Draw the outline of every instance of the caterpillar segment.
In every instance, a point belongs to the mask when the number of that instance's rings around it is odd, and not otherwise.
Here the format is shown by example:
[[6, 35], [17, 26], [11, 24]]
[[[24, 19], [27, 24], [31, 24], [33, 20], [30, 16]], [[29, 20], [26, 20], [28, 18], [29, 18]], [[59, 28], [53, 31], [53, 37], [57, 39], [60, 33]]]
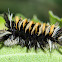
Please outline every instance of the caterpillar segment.
[[41, 26], [39, 28], [38, 36], [42, 33], [42, 29], [43, 25], [42, 23]]
[[49, 33], [50, 29], [50, 26], [48, 26], [45, 31], [45, 36]]
[[26, 32], [29, 28], [29, 33], [32, 28], [32, 25], [35, 23], [32, 21], [30, 21], [27, 25], [25, 29], [25, 34]]
[[22, 22], [20, 21], [18, 25], [19, 30], [20, 32], [20, 27], [22, 26], [23, 20]]
[[18, 26], [18, 27], [20, 31], [20, 27], [23, 26], [23, 30], [27, 22], [27, 19], [23, 19], [25, 20], [20, 20]]
[[37, 34], [38, 28], [40, 25], [40, 23], [36, 23], [33, 28], [31, 32], [31, 35], [34, 34], [34, 30], [36, 35], [36, 32]]
[[41, 34], [45, 33], [45, 37], [49, 32], [49, 30], [50, 26], [44, 23], [43, 22], [39, 28], [38, 36]]

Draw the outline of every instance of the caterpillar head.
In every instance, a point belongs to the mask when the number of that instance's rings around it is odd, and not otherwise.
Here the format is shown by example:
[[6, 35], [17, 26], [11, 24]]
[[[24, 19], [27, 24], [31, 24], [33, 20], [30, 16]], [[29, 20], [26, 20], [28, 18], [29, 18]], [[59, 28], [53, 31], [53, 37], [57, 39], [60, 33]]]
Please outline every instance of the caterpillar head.
[[56, 40], [57, 39], [59, 44], [62, 45], [62, 28], [60, 28], [57, 32], [55, 36]]

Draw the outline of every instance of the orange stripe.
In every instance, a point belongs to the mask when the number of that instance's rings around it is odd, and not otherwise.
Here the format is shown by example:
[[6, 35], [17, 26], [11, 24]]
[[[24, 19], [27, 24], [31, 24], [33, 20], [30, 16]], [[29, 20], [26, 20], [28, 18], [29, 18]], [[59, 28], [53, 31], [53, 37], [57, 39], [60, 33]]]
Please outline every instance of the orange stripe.
[[52, 25], [50, 29], [49, 35], [51, 35], [53, 32], [55, 25]]
[[36, 23], [35, 32], [36, 34], [37, 32], [38, 29], [37, 28], [40, 24], [41, 23]]
[[32, 24], [34, 24], [33, 20], [32, 22], [31, 20], [29, 28], [29, 32], [30, 32]]
[[45, 25], [47, 24], [43, 23], [42, 33], [44, 33], [45, 29]]
[[15, 18], [16, 26], [16, 30], [17, 28], [17, 24], [19, 21], [19, 17], [17, 15]]
[[27, 19], [25, 19], [23, 23], [23, 29], [24, 29], [26, 22], [27, 24]]

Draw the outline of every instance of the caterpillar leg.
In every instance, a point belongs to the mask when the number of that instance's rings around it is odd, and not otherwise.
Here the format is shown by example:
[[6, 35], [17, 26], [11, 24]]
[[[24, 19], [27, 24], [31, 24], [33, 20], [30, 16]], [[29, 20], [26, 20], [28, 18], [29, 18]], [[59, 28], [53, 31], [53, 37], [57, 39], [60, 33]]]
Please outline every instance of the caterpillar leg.
[[25, 41], [25, 46], [27, 47], [27, 51], [26, 49], [27, 53], [28, 51], [30, 48], [29, 49], [30, 45], [29, 47], [29, 41]]
[[49, 43], [50, 51], [51, 53], [52, 45], [52, 41], [49, 39], [47, 39], [48, 43]]

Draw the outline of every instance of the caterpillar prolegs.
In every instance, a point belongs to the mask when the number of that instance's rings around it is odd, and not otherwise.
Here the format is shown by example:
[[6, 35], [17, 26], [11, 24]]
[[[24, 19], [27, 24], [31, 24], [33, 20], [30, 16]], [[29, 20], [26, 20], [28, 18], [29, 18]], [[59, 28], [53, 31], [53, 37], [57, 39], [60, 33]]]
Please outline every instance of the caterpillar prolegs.
[[46, 49], [49, 45], [50, 49], [51, 52], [52, 46], [54, 49], [55, 44], [57, 44], [62, 45], [62, 28], [59, 28], [61, 27], [54, 25], [56, 24], [50, 25], [49, 25], [46, 23], [41, 23], [37, 22], [39, 23], [35, 23], [32, 21], [27, 20], [29, 19], [24, 19], [20, 18], [20, 20], [17, 15], [15, 21], [12, 20], [12, 13], [8, 18], [8, 16], [5, 12], [4, 17], [4, 18], [6, 22], [5, 26], [9, 29], [4, 33], [2, 34], [4, 35], [0, 35], [0, 42], [3, 38], [4, 39], [3, 42], [4, 40], [4, 45], [9, 46], [11, 46], [17, 44], [22, 46], [23, 47], [27, 47], [27, 50], [33, 47], [34, 47], [36, 51], [38, 49], [36, 48], [41, 48], [43, 51], [45, 47]]

